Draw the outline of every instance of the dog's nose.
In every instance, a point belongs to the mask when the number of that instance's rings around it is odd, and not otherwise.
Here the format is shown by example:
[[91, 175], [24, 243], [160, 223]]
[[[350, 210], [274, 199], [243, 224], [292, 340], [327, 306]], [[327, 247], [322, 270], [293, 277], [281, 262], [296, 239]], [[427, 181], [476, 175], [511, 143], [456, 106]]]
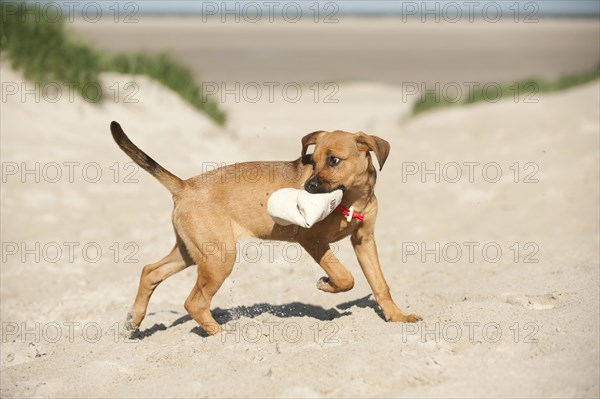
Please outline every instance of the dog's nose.
[[310, 178], [312, 179], [307, 180], [304, 187], [307, 192], [311, 193], [315, 193], [319, 186], [319, 185], [318, 181], [314, 178]]

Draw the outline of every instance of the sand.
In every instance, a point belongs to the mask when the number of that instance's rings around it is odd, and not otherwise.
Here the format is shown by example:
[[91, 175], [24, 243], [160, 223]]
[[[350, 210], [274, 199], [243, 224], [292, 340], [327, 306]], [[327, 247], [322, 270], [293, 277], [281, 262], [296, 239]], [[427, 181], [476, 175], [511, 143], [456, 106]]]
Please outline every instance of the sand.
[[[2, 223], [0, 396], [6, 397], [599, 397], [599, 373], [599, 85], [598, 81], [563, 92], [537, 96], [538, 103], [503, 101], [442, 110], [410, 119], [401, 86], [367, 81], [340, 83], [337, 103], [315, 102], [308, 95], [296, 102], [225, 103], [231, 119], [225, 128], [218, 127], [162, 86], [146, 78], [103, 74], [104, 89], [136, 80], [138, 103], [108, 101], [99, 106], [65, 96], [55, 103], [17, 95], [2, 100], [1, 137], [2, 177]], [[144, 171], [135, 171], [109, 135], [109, 121], [118, 120], [133, 140], [164, 166], [184, 178], [218, 164], [255, 159], [294, 159], [300, 155], [300, 137], [316, 129], [362, 130], [388, 139], [393, 149], [376, 185], [380, 206], [376, 235], [383, 269], [398, 305], [425, 318], [413, 325], [386, 323], [379, 315], [348, 241], [334, 246], [338, 257], [356, 277], [354, 290], [334, 296], [317, 290], [315, 284], [324, 272], [295, 246], [242, 240], [238, 264], [213, 301], [215, 318], [238, 332], [207, 339], [183, 310], [183, 303], [195, 280], [193, 267], [164, 282], [154, 294], [139, 339], [126, 339], [118, 333], [136, 292], [141, 267], [166, 255], [173, 243], [170, 195]], [[1, 63], [3, 96], [11, 83], [22, 84], [23, 76]]]
[[430, 18], [423, 24], [420, 19], [382, 18], [359, 18], [337, 14], [333, 23], [322, 12], [317, 23], [306, 14], [296, 23], [288, 23], [280, 18], [270, 22], [266, 17], [249, 24], [242, 17], [238, 23], [230, 16], [225, 24], [217, 17], [161, 17], [138, 15], [134, 23], [116, 22], [107, 16], [92, 24], [79, 17], [71, 26], [74, 32], [102, 48], [113, 51], [168, 51], [190, 68], [199, 79], [208, 82], [296, 82], [303, 83], [353, 81], [374, 81], [401, 85], [408, 82], [433, 86], [450, 82], [510, 82], [531, 77], [554, 78], [562, 74], [576, 73], [593, 68], [600, 59], [600, 50], [597, 46], [600, 26], [597, 19], [569, 19], [537, 18], [535, 22], [526, 19], [524, 12], [515, 24], [513, 17], [506, 15], [495, 24], [479, 19], [469, 23], [467, 18], [451, 24], [441, 17], [438, 24]]

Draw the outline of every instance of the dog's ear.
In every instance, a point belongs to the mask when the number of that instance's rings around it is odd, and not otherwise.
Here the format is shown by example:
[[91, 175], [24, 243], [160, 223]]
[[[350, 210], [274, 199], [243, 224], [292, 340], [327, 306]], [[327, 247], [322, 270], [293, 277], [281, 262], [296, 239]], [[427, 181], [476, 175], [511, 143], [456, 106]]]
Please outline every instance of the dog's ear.
[[326, 132], [322, 131], [316, 131], [307, 135], [302, 138], [302, 156], [303, 158], [306, 154], [308, 147], [309, 146], [315, 144], [319, 136]]
[[363, 132], [357, 132], [356, 135], [356, 139], [359, 150], [364, 151], [374, 151], [377, 158], [379, 165], [381, 171], [385, 162], [388, 157], [390, 150], [390, 144], [385, 140], [373, 135], [369, 135]]

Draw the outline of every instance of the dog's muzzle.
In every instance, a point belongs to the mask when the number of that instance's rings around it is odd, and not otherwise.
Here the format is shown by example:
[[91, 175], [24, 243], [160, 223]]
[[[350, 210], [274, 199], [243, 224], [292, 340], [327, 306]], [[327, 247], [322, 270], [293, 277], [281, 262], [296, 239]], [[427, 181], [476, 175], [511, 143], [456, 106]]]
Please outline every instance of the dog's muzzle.
[[312, 194], [325, 193], [329, 193], [339, 189], [345, 192], [346, 188], [343, 184], [338, 187], [334, 188], [325, 188], [325, 184], [319, 179], [315, 176], [308, 179], [305, 183], [304, 188], [307, 192]]
[[320, 180], [315, 177], [311, 177], [313, 178], [310, 178], [305, 182], [304, 189], [308, 192], [312, 194], [321, 193], [323, 192], [322, 188], [322, 184]]

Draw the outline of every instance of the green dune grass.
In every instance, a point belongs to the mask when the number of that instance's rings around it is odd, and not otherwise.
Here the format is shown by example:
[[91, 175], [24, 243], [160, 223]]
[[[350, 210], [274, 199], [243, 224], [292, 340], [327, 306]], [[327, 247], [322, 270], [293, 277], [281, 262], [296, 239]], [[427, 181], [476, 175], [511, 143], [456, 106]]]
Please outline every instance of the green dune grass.
[[126, 74], [142, 74], [153, 78], [177, 93], [196, 108], [205, 113], [221, 126], [225, 123], [226, 116], [214, 100], [203, 99], [201, 87], [195, 80], [190, 70], [179, 64], [167, 53], [153, 54], [140, 53], [128, 54], [113, 54], [97, 49], [82, 41], [76, 39], [66, 30], [64, 19], [55, 20], [24, 2], [0, 3], [0, 50], [5, 53], [13, 68], [22, 71], [26, 79], [44, 85], [53, 82], [70, 83], [87, 101], [98, 102], [102, 100], [101, 94], [96, 90], [85, 90], [91, 84], [100, 83], [99, 74], [103, 72], [116, 72]]
[[484, 101], [491, 102], [495, 102], [503, 98], [511, 97], [516, 101], [535, 101], [537, 93], [545, 93], [563, 90], [595, 80], [600, 77], [600, 63], [596, 68], [585, 72], [574, 74], [565, 75], [553, 81], [532, 78], [508, 84], [481, 84], [474, 87], [465, 95], [455, 98], [449, 95], [433, 90], [428, 90], [421, 94], [419, 99], [414, 103], [411, 114], [416, 115], [436, 109], [456, 105], [460, 105], [471, 104]]

